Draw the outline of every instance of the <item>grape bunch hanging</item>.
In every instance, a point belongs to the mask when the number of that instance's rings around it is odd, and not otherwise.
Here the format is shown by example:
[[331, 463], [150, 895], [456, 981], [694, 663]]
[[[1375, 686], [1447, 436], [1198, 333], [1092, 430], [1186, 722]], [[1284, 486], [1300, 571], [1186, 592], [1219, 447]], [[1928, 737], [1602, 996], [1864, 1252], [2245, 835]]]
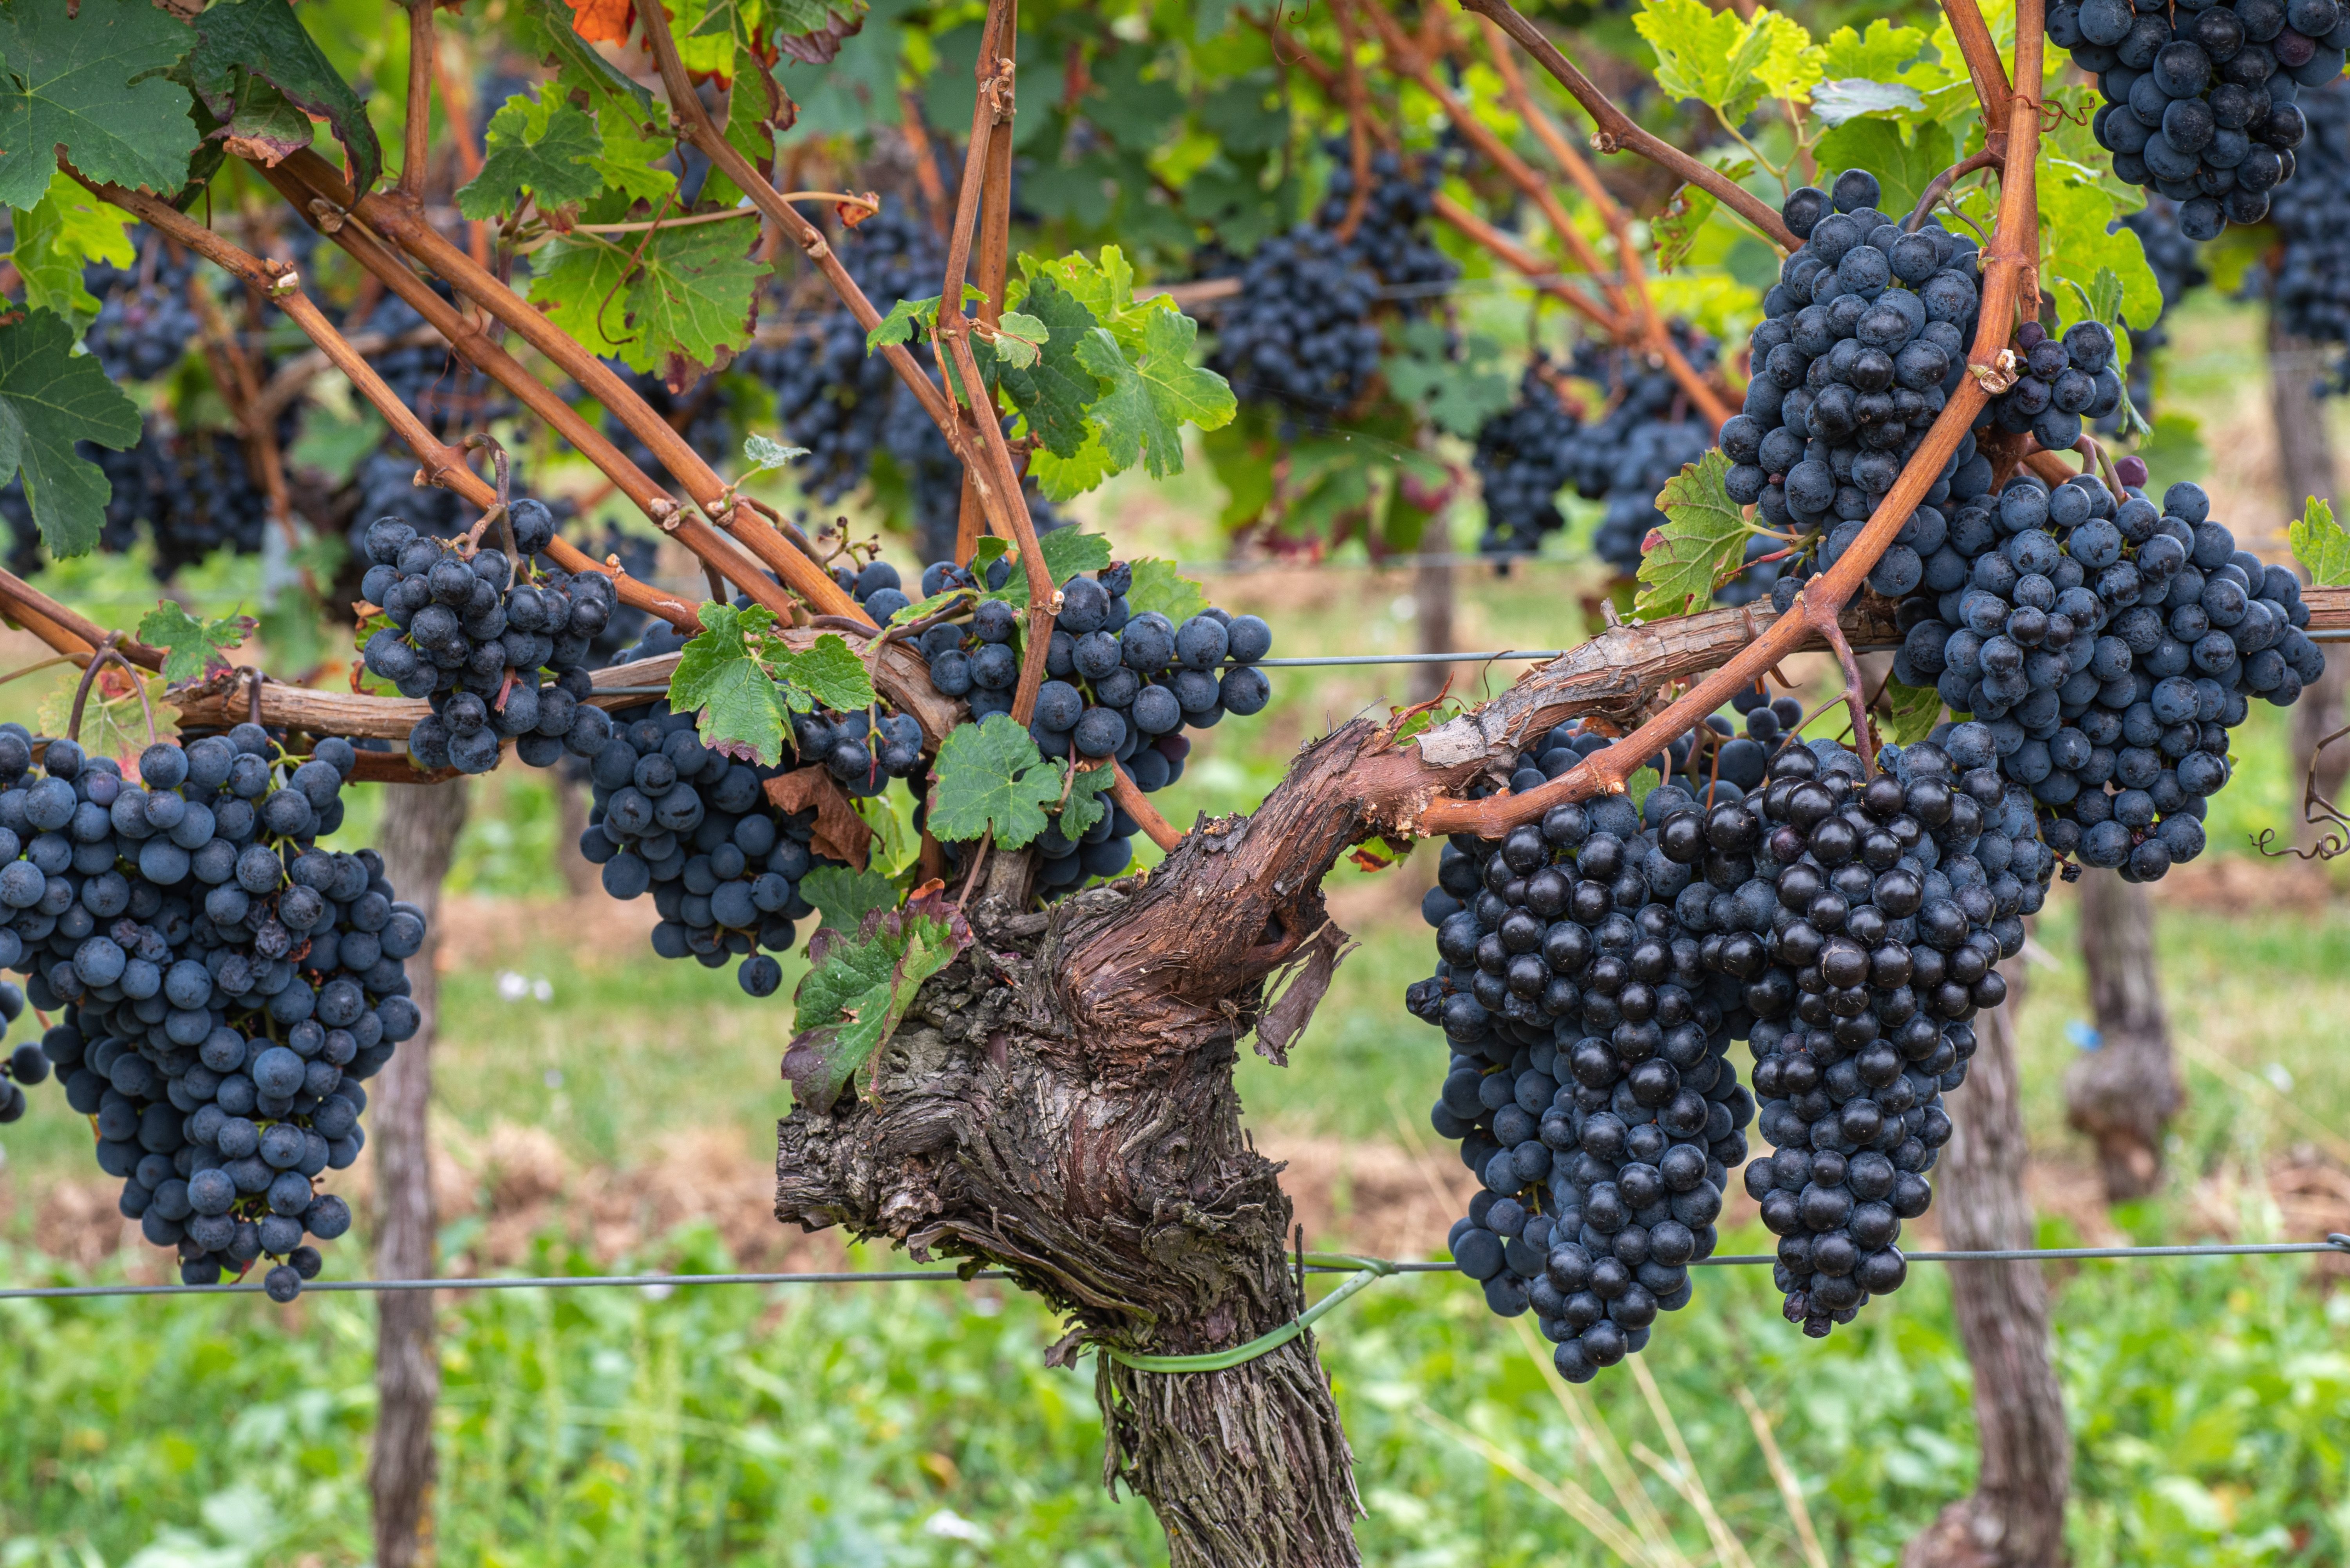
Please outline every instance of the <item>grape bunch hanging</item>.
[[2350, 16], [2333, 0], [2234, 0], [2233, 4], [2137, 7], [2126, 0], [2062, 0], [2046, 14], [2048, 38], [2069, 50], [2075, 67], [2096, 78], [2104, 102], [2091, 124], [2095, 138], [2113, 156], [2114, 174], [2178, 202], [2178, 231], [2190, 240], [2213, 240], [2229, 223], [2256, 223], [2268, 214], [2273, 193], [2292, 178], [2307, 125], [2297, 101], [2303, 88], [2324, 87], [2340, 75], [2350, 39]]
[[[1161, 613], [1132, 611], [1126, 597], [1135, 580], [1131, 564], [1116, 563], [1065, 582], [1029, 732], [1044, 756], [1086, 762], [1112, 758], [1145, 794], [1163, 788], [1180, 777], [1191, 747], [1183, 730], [1211, 728], [1228, 713], [1245, 717], [1262, 711], [1271, 697], [1270, 681], [1254, 665], [1271, 652], [1271, 629], [1262, 618], [1210, 607], [1177, 625]], [[1022, 666], [1024, 620], [1008, 601], [983, 597], [968, 617], [935, 624], [919, 639], [933, 689], [966, 701], [973, 721], [1011, 711]], [[1116, 806], [1074, 843], [1051, 824], [1038, 839], [1040, 882], [1047, 898], [1061, 897], [1089, 877], [1115, 876], [1129, 866], [1138, 822]], [[941, 561], [926, 568], [921, 584], [925, 598], [956, 588], [980, 591], [972, 567]], [[1010, 578], [1011, 562], [999, 558], [986, 569], [987, 590], [1000, 589]]]
[[0, 1015], [26, 1002], [57, 1018], [36, 1049], [21, 1045], [8, 1059], [7, 1104], [54, 1071], [69, 1107], [94, 1119], [98, 1166], [123, 1183], [119, 1206], [151, 1245], [175, 1250], [183, 1283], [211, 1283], [267, 1258], [266, 1293], [286, 1303], [322, 1265], [306, 1236], [331, 1241], [351, 1223], [344, 1199], [317, 1190], [324, 1171], [348, 1168], [362, 1148], [363, 1087], [421, 1024], [404, 965], [426, 940], [421, 912], [399, 899], [375, 851], [328, 852], [316, 844], [342, 820], [341, 788], [358, 762], [350, 742], [328, 738], [303, 759], [255, 723], [181, 744], [159, 742], [140, 753], [135, 777], [62, 737], [39, 744], [19, 725], [0, 727], [0, 965], [25, 975], [24, 990], [0, 989]]
[[610, 735], [607, 715], [584, 701], [593, 688], [587, 664], [594, 640], [619, 609], [610, 578], [600, 573], [538, 570], [532, 561], [554, 539], [554, 518], [544, 504], [524, 497], [507, 508], [517, 559], [494, 548], [473, 550], [468, 542], [423, 537], [400, 518], [380, 518], [365, 535], [369, 565], [362, 585], [363, 597], [381, 609], [389, 623], [369, 635], [363, 648], [367, 669], [407, 696], [429, 698], [433, 711], [416, 723], [407, 742], [411, 756], [422, 767], [483, 774], [497, 765], [502, 740], [513, 739], [524, 762], [546, 766], [566, 753], [591, 757]]

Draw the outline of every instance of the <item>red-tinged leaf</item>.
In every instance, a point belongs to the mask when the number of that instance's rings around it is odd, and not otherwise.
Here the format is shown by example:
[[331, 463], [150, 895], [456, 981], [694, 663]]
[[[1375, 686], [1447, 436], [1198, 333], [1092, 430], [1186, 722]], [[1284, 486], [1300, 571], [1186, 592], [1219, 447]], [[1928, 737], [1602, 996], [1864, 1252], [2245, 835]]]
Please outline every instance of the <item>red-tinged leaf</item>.
[[631, 0], [565, 0], [574, 14], [573, 27], [581, 38], [591, 43], [626, 43], [634, 26], [634, 8]]

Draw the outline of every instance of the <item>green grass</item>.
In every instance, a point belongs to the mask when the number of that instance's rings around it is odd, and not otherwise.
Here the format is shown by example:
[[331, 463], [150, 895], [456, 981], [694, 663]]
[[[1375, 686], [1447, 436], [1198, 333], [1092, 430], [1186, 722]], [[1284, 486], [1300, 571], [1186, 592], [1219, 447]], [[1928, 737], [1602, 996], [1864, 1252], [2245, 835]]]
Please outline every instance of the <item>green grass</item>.
[[[1165, 1561], [1155, 1521], [1140, 1502], [1102, 1491], [1090, 1370], [1042, 1366], [1057, 1325], [1029, 1301], [979, 1285], [746, 1289], [483, 1293], [447, 1307], [437, 1530], [443, 1561], [535, 1567], [612, 1563], [1124, 1564]], [[289, 1314], [254, 1301], [0, 1303], [8, 1394], [0, 1403], [0, 1561], [12, 1564], [343, 1564], [365, 1560], [365, 1447], [371, 1412], [372, 1310], [362, 1297], [312, 1295]], [[2322, 1563], [2341, 1560], [2350, 1498], [2341, 1462], [2350, 1386], [2342, 1299], [2318, 1294], [2300, 1263], [2225, 1260], [2081, 1272], [2056, 1298], [2059, 1362], [2077, 1438], [2071, 1539], [2076, 1563]], [[1890, 1564], [1904, 1540], [1972, 1480], [1968, 1378], [1940, 1272], [1920, 1264], [1911, 1285], [1825, 1342], [1806, 1341], [1780, 1321], [1761, 1270], [1716, 1270], [1643, 1356], [1715, 1507], [1759, 1564], [1801, 1562], [1792, 1521], [1735, 1395], [1747, 1388], [1768, 1416], [1835, 1562]], [[1583, 1525], [1488, 1459], [1489, 1444], [1549, 1481], [1580, 1484], [1619, 1517], [1627, 1511], [1539, 1362], [1454, 1276], [1387, 1281], [1326, 1323], [1320, 1339], [1357, 1456], [1366, 1560], [1376, 1563], [1583, 1564], [1610, 1560]], [[1690, 1562], [1705, 1552], [1699, 1518], [1642, 1456], [1670, 1449], [1633, 1377], [1618, 1372], [1575, 1398]], [[725, 1260], [705, 1233], [689, 1233], [645, 1262], [710, 1270]], [[550, 1251], [535, 1267], [586, 1267]]]

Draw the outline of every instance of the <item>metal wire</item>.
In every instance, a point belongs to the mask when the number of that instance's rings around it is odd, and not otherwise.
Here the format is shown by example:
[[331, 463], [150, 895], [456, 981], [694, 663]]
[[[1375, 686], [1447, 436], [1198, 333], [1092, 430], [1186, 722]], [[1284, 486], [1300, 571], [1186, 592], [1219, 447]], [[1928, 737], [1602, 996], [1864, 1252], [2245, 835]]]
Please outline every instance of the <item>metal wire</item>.
[[[303, 1293], [606, 1288], [671, 1289], [692, 1286], [752, 1284], [789, 1285], [950, 1282], [1014, 1278], [1011, 1271], [990, 1269], [965, 1273], [951, 1270], [862, 1271], [816, 1272], [569, 1276], [504, 1276], [432, 1279], [319, 1281], [305, 1282]], [[2324, 1241], [2271, 1243], [2209, 1243], [2169, 1246], [1918, 1251], [1903, 1254], [1909, 1262], [1960, 1262], [2125, 1260], [2350, 1252], [2350, 1235], [2332, 1232]], [[208, 1285], [137, 1284], [0, 1288], [0, 1300], [260, 1294], [265, 1285], [255, 1282]], [[1382, 1267], [1403, 1273], [1449, 1273], [1458, 1272], [1451, 1262], [1379, 1260]], [[1717, 1256], [1693, 1262], [1692, 1266], [1769, 1265], [1779, 1261], [1772, 1254]], [[1315, 1273], [1354, 1273], [1362, 1264], [1308, 1262], [1305, 1271]]]

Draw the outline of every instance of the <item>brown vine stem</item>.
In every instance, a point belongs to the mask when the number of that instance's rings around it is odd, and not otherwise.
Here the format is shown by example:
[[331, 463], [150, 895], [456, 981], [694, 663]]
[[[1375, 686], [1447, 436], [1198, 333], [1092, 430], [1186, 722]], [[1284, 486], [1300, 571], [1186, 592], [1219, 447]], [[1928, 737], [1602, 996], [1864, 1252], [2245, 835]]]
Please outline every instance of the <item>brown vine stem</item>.
[[[1006, 131], [990, 137], [983, 192], [977, 255], [978, 285], [984, 296], [978, 303], [979, 321], [992, 331], [1000, 325], [1008, 276], [1013, 137]], [[955, 559], [969, 562], [986, 526], [986, 506], [976, 470], [966, 464], [960, 500]], [[1007, 5], [1004, 32], [1017, 43], [1017, 5]], [[974, 62], [975, 78], [984, 70], [984, 59]], [[1000, 403], [991, 395], [991, 411], [1000, 411]]]
[[1792, 253], [1800, 244], [1779, 213], [1719, 171], [1642, 129], [1620, 109], [1569, 60], [1540, 29], [1505, 0], [1461, 0], [1463, 8], [1492, 20], [1564, 85], [1595, 123], [1594, 145], [1603, 153], [1628, 151], [1648, 159], [1683, 181], [1707, 191], [1783, 249]]
[[[700, 519], [689, 515], [567, 401], [490, 338], [484, 329], [446, 301], [378, 239], [336, 213], [331, 202], [317, 197], [282, 170], [256, 166], [255, 171], [370, 275], [418, 313], [456, 352], [496, 380], [600, 470], [650, 517], [703, 561], [721, 561], [747, 580], [746, 588], [780, 618], [788, 618], [795, 606], [764, 574], [751, 568], [734, 545]], [[623, 601], [679, 624], [680, 603], [622, 574], [612, 573]], [[418, 454], [433, 474], [464, 465], [434, 438], [432, 447]], [[567, 570], [608, 569], [559, 541], [551, 552]], [[313, 313], [330, 337], [310, 332], [314, 342], [346, 357], [338, 363], [359, 359], [328, 324]]]
[[5, 600], [6, 612], [47, 646], [60, 653], [94, 652], [112, 635], [115, 648], [132, 662], [159, 672], [164, 664], [164, 655], [128, 635], [109, 633], [78, 612], [52, 599], [11, 573], [0, 569], [0, 600]]
[[1673, 341], [1667, 325], [1651, 299], [1627, 213], [1533, 95], [1500, 29], [1488, 18], [1481, 18], [1489, 52], [1514, 108], [1595, 208], [1615, 241], [1618, 267], [1651, 352], [1657, 354], [1707, 421], [1717, 429], [1731, 412], [1719, 392], [1692, 366]]
[[1916, 233], [1931, 211], [1958, 180], [1982, 169], [1998, 167], [2002, 160], [1987, 147], [1942, 171], [1929, 182], [1902, 226], [1906, 233]]
[[1390, 67], [1419, 86], [1438, 102], [1459, 132], [1536, 205], [1557, 239], [1600, 289], [1615, 317], [1610, 334], [1621, 340], [1634, 329], [1624, 292], [1607, 279], [1609, 271], [1560, 202], [1556, 192], [1453, 92], [1413, 47], [1399, 24], [1377, 0], [1360, 1], [1378, 35]]
[[1030, 588], [1023, 664], [1011, 711], [1012, 719], [1024, 725], [1032, 720], [1060, 597], [1022, 495], [1018, 472], [970, 345], [971, 320], [963, 314], [962, 298], [987, 174], [997, 144], [1010, 145], [1016, 103], [1016, 0], [990, 0], [982, 51], [974, 66], [977, 88], [963, 179], [949, 244], [940, 305], [932, 324], [932, 340], [940, 363], [951, 369], [950, 388], [959, 385], [971, 410], [972, 434], [990, 461], [987, 468], [967, 462], [964, 475], [993, 515], [997, 531], [1018, 548]]
[[1171, 851], [1183, 837], [1182, 832], [1172, 826], [1140, 790], [1122, 763], [1113, 761], [1109, 763], [1115, 771], [1110, 790], [1112, 799], [1136, 821], [1147, 836], [1163, 852]]
[[[702, 152], [807, 255], [860, 325], [869, 332], [883, 318], [848, 273], [819, 230], [788, 203], [710, 119], [694, 93], [660, 0], [634, 0], [640, 26], [653, 54], [682, 138]], [[980, 467], [983, 452], [965, 438], [967, 434], [948, 398], [903, 344], [885, 346], [883, 356], [937, 425], [969, 472]]]
[[[327, 362], [340, 369], [419, 459], [430, 483], [451, 489], [485, 510], [498, 501], [496, 491], [471, 472], [461, 453], [442, 442], [389, 387], [369, 363], [300, 289], [298, 275], [290, 265], [250, 254], [155, 197], [113, 185], [94, 183], [69, 168], [75, 178], [95, 195], [130, 213], [263, 294], [296, 323]], [[546, 553], [567, 571], [595, 570], [611, 576], [622, 602], [654, 614], [689, 634], [700, 628], [693, 607], [592, 559], [557, 537]], [[403, 267], [391, 264], [399, 277], [446, 314], [446, 329], [462, 326], [453, 310]], [[547, 389], [516, 366], [524, 380], [544, 394]]]
[[1462, 235], [1532, 281], [1539, 292], [1576, 310], [1612, 337], [1616, 336], [1616, 320], [1598, 304], [1558, 277], [1550, 260], [1520, 242], [1440, 190], [1431, 197], [1431, 213]]
[[[1984, 116], [1987, 150], [2003, 157], [2012, 87], [1988, 25], [1975, 0], [1942, 0], [1942, 8], [1959, 45]], [[2019, 68], [2016, 80], [2036, 82], [2041, 78], [2036, 71], [2028, 75]]]
[[[1806, 583], [1794, 608], [1626, 739], [1534, 790], [1477, 800], [1435, 799], [1418, 812], [1416, 831], [1424, 836], [1466, 831], [1492, 838], [1522, 823], [1535, 821], [1554, 805], [1623, 791], [1627, 776], [1814, 635], [1826, 640], [1846, 670], [1848, 701], [1855, 703], [1856, 742], [1868, 756], [1871, 747], [1856, 663], [1838, 619], [1887, 545], [1908, 519], [1989, 400], [1981, 374], [1966, 376], [1858, 536], [1833, 567]], [[2039, 137], [2038, 109], [2022, 94], [2012, 95], [1999, 222], [1983, 262], [1984, 284], [1970, 365], [1988, 370], [2006, 349], [2019, 297], [2036, 299], [2038, 220], [2033, 176]], [[2038, 81], [2044, 39], [2043, 0], [2018, 0], [2017, 65], [2020, 79]], [[1478, 7], [1499, 0], [1463, 0]]]
[[396, 189], [399, 199], [411, 206], [421, 207], [429, 168], [430, 123], [437, 42], [434, 15], [438, 0], [403, 0], [409, 14], [409, 51], [402, 164]]
[[[286, 159], [277, 167], [427, 266], [544, 355], [632, 433], [683, 486], [708, 516], [819, 612], [862, 618], [857, 603], [827, 573], [756, 517], [732, 504], [727, 486], [701, 456], [612, 370], [415, 213], [382, 196], [353, 192], [326, 161], [307, 149]], [[756, 595], [760, 590], [741, 568], [726, 565], [725, 575]], [[468, 346], [458, 350], [479, 366], [482, 362]], [[769, 605], [781, 617], [786, 610]]]
[[1342, 244], [1352, 241], [1366, 211], [1370, 190], [1370, 125], [1373, 119], [1357, 55], [1357, 38], [1350, 11], [1345, 0], [1331, 0], [1331, 14], [1340, 34], [1349, 136], [1350, 170], [1353, 184], [1336, 236]]

